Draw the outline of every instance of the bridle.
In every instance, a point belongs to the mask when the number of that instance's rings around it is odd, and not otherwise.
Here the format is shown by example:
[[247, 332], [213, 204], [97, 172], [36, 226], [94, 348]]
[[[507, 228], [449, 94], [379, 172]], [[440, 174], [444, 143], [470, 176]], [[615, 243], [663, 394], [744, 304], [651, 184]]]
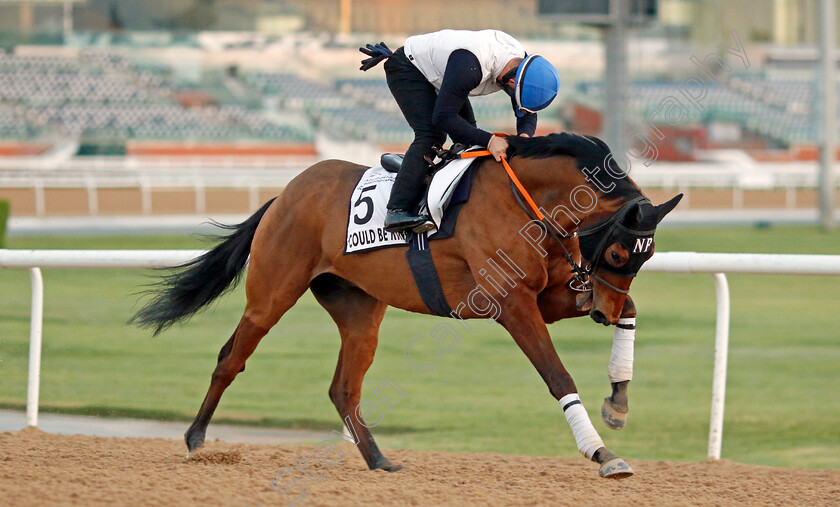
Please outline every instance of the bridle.
[[[587, 255], [590, 260], [590, 264], [586, 269], [590, 277], [596, 279], [602, 284], [619, 293], [628, 294], [629, 290], [619, 288], [609, 282], [599, 275], [598, 271], [605, 271], [626, 278], [634, 278], [642, 264], [632, 263], [629, 270], [617, 270], [610, 267], [601, 267], [606, 248], [617, 238], [613, 238], [617, 230], [631, 237], [641, 237], [652, 236], [654, 231], [645, 231], [630, 229], [623, 225], [623, 221], [629, 211], [638, 204], [651, 203], [647, 197], [640, 195], [628, 201], [615, 213], [609, 217], [597, 223], [582, 229], [578, 232], [579, 244], [588, 242], [585, 238], [604, 230], [593, 252]], [[582, 257], [584, 246], [580, 245]]]
[[[599, 269], [622, 277], [629, 278], [635, 277], [641, 264], [630, 271], [624, 272], [601, 267], [601, 261], [615, 231], [619, 230], [632, 236], [652, 235], [654, 231], [639, 231], [627, 228], [621, 222], [633, 206], [650, 202], [647, 197], [640, 195], [626, 202], [617, 212], [601, 221], [571, 234], [562, 234], [542, 213], [512, 169], [506, 159], [502, 157], [502, 164], [509, 177], [511, 188], [515, 198], [527, 215], [551, 235], [563, 249], [565, 261], [571, 266], [572, 279], [568, 285], [572, 290], [583, 292], [592, 290], [591, 282], [593, 278], [613, 291], [623, 294], [629, 294], [629, 289], [623, 289], [614, 285], [598, 274]], [[589, 262], [588, 266], [579, 265], [563, 241], [577, 236], [580, 244], [585, 238], [600, 232], [605, 231], [591, 253], [587, 255]], [[472, 158], [490, 155], [488, 149], [461, 153], [460, 158]], [[583, 247], [580, 253], [583, 259]]]
[[[613, 232], [618, 228], [622, 227], [621, 222], [628, 212], [634, 205], [650, 201], [644, 196], [639, 196], [628, 201], [614, 214], [597, 223], [579, 230], [569, 235], [561, 235], [547, 218], [540, 213], [537, 220], [557, 241], [563, 250], [566, 262], [570, 265], [573, 277], [572, 281], [577, 285], [569, 284], [570, 288], [579, 292], [585, 292], [591, 290], [591, 280], [595, 279], [601, 284], [616, 292], [623, 294], [629, 294], [629, 289], [623, 289], [606, 280], [600, 275], [598, 271], [607, 271], [625, 278], [633, 278], [637, 274], [638, 269], [628, 273], [618, 273], [601, 265], [605, 250], [611, 243]], [[578, 237], [579, 243], [585, 238], [600, 232], [604, 230], [594, 251], [586, 256], [589, 261], [588, 265], [578, 264], [563, 242], [563, 240]], [[512, 185], [515, 197], [525, 212], [531, 217], [530, 210], [525, 207], [519, 196], [518, 188]], [[584, 258], [583, 250], [580, 257]], [[507, 163], [503, 158], [503, 165]]]

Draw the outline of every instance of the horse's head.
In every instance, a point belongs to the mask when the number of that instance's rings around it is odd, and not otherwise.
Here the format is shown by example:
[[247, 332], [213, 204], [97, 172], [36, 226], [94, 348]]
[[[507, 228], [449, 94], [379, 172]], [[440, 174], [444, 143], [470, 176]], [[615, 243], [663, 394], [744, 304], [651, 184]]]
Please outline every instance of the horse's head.
[[657, 224], [681, 201], [682, 193], [658, 206], [652, 205], [648, 199], [642, 196], [629, 201], [615, 214], [595, 224], [582, 228], [578, 233], [580, 250], [584, 265], [588, 265], [588, 272], [592, 290], [591, 295], [590, 317], [596, 322], [606, 325], [616, 324], [621, 314], [632, 280], [645, 262], [651, 257], [654, 251], [654, 235]]

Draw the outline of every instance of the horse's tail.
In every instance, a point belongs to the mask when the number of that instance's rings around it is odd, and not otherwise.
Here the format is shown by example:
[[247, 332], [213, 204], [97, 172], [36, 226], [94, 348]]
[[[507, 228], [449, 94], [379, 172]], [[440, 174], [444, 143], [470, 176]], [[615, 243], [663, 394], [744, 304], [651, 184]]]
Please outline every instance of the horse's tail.
[[249, 257], [252, 240], [260, 221], [275, 199], [271, 200], [245, 221], [237, 225], [215, 224], [233, 232], [223, 237], [223, 241], [204, 254], [184, 264], [174, 267], [176, 271], [164, 276], [148, 293], [153, 298], [130, 319], [129, 323], [146, 328], [153, 328], [155, 336], [177, 322], [186, 320], [210, 303], [226, 292], [233, 289], [239, 281]]

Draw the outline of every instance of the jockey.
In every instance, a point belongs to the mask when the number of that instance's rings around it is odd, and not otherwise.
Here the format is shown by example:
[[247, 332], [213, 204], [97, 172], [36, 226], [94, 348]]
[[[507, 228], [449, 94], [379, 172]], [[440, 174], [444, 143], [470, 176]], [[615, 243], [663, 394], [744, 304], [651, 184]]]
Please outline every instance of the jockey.
[[442, 146], [448, 133], [453, 142], [487, 147], [498, 163], [505, 156], [508, 145], [507, 141], [477, 127], [469, 96], [486, 95], [503, 90], [511, 97], [518, 135], [533, 136], [537, 121], [535, 112], [548, 106], [557, 94], [560, 78], [555, 68], [543, 57], [526, 54], [521, 44], [511, 36], [498, 30], [467, 31], [463, 30], [443, 30], [438, 32], [409, 37], [401, 48], [392, 53], [383, 43], [359, 49], [371, 58], [362, 61], [361, 70], [367, 70], [387, 58], [384, 67], [389, 88], [415, 135], [395, 180], [387, 208], [385, 229], [392, 232], [416, 228], [426, 223], [428, 217], [418, 214], [417, 207], [424, 180], [435, 154], [434, 145]]

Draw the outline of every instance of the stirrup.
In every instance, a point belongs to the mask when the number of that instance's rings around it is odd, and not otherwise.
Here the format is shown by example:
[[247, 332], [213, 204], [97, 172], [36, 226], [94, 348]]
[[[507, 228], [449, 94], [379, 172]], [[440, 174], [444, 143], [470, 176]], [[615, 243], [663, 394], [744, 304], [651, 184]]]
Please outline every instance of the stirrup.
[[412, 231], [417, 234], [421, 234], [428, 231], [436, 228], [436, 226], [431, 219], [427, 219], [425, 222], [413, 228]]
[[[387, 231], [392, 233], [411, 230], [424, 224], [424, 222], [428, 220], [428, 216], [411, 212], [405, 209], [387, 209], [386, 216], [383, 228]], [[389, 219], [395, 218], [397, 216], [402, 219], [389, 224]]]
[[437, 227], [431, 219], [427, 204], [427, 194], [424, 193], [419, 206], [418, 215], [425, 219], [421, 224], [414, 227], [412, 231], [417, 234], [421, 234]]

